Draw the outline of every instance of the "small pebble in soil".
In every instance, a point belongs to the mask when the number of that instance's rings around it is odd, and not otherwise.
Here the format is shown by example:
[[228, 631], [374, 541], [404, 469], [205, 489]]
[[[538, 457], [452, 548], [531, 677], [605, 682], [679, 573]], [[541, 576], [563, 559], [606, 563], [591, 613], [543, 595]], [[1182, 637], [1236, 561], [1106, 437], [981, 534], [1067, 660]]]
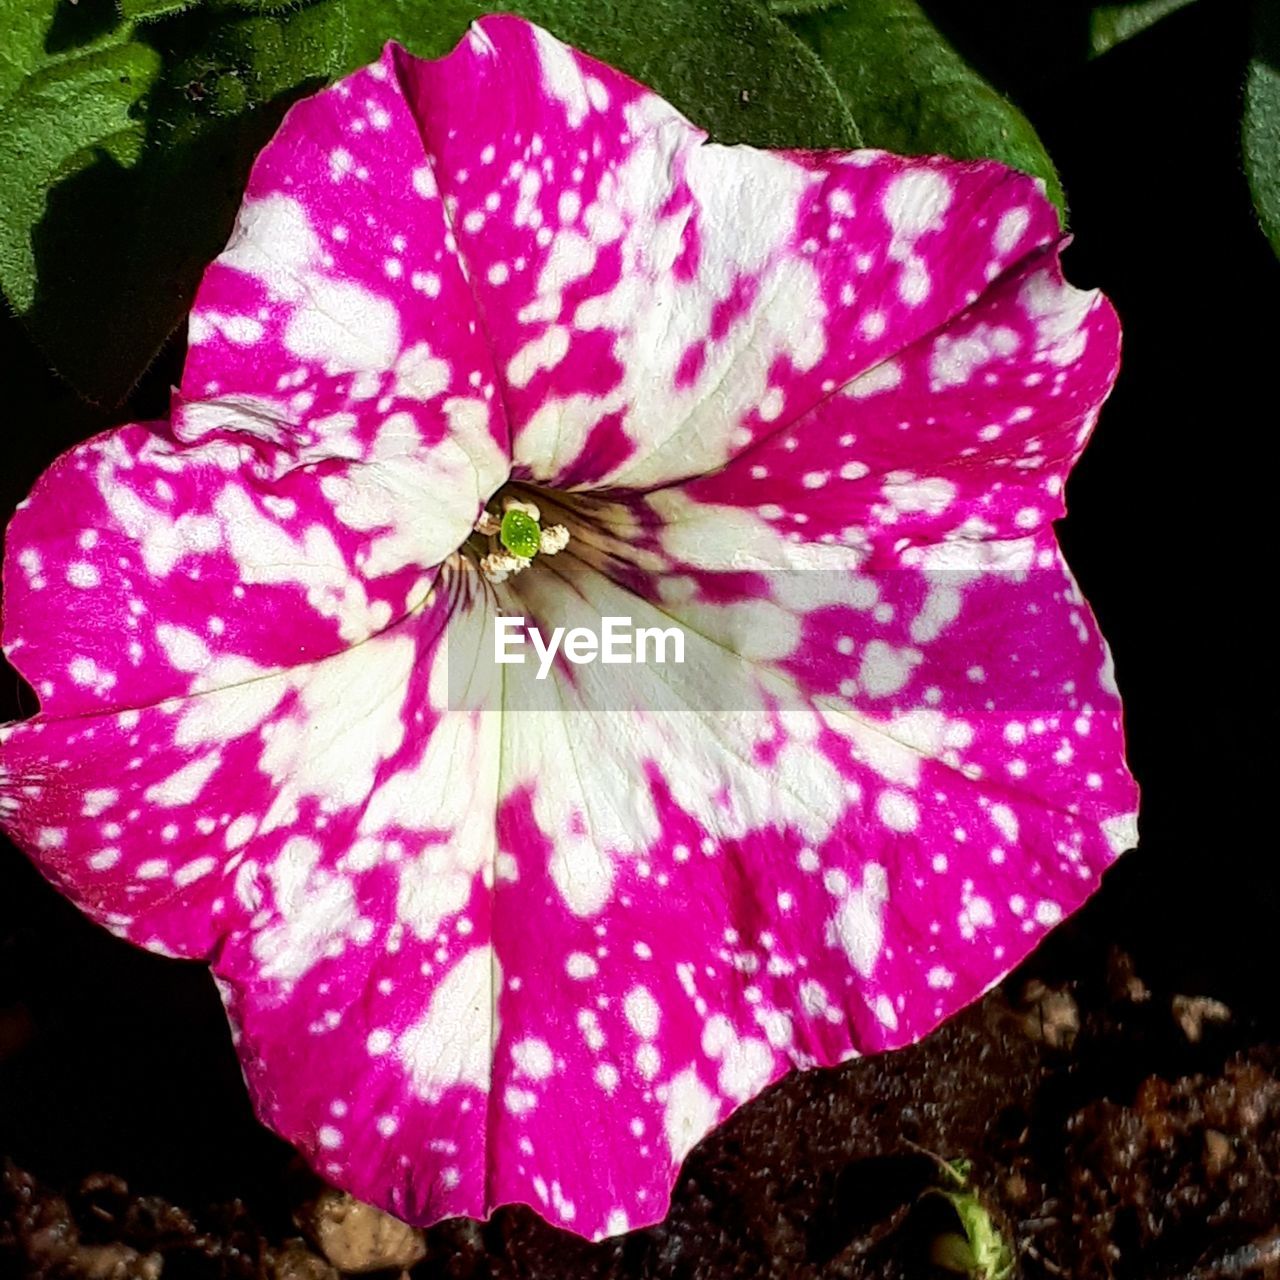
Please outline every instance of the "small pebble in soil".
[[1022, 1001], [1025, 1008], [1022, 1025], [1029, 1036], [1052, 1049], [1070, 1049], [1080, 1029], [1080, 1016], [1076, 1001], [1069, 990], [1049, 988], [1040, 980], [1031, 980], [1023, 989]]
[[290, 1241], [273, 1253], [271, 1260], [272, 1280], [339, 1280], [338, 1272], [332, 1264], [314, 1253], [299, 1241]]
[[1204, 1134], [1205, 1150], [1204, 1162], [1206, 1172], [1211, 1180], [1219, 1178], [1233, 1160], [1233, 1153], [1231, 1141], [1227, 1135], [1216, 1129], [1207, 1129]]
[[322, 1192], [299, 1212], [298, 1224], [335, 1268], [345, 1273], [358, 1273], [411, 1267], [426, 1256], [423, 1233], [374, 1207], [344, 1193], [329, 1189]]
[[1197, 1044], [1203, 1037], [1206, 1023], [1222, 1024], [1230, 1021], [1232, 1016], [1230, 1008], [1220, 1001], [1210, 997], [1175, 995], [1171, 1002], [1173, 1015], [1190, 1043]]
[[1126, 952], [1114, 946], [1109, 953], [1107, 969], [1108, 992], [1111, 998], [1115, 1003], [1126, 1002], [1137, 1004], [1145, 1003], [1151, 999], [1151, 990], [1137, 972], [1132, 957]]

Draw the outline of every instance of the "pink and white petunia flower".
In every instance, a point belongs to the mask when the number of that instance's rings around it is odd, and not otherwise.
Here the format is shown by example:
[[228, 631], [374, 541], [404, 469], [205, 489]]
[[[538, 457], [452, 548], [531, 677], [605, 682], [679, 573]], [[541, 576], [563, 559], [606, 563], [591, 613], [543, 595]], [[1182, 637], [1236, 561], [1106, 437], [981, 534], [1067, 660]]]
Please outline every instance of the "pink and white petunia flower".
[[[10, 524], [4, 565], [6, 653], [40, 696], [40, 714], [3, 729], [0, 816], [11, 835], [83, 910], [132, 943], [213, 965], [259, 1115], [335, 1183], [415, 1224], [524, 1201], [559, 1225], [596, 1237], [661, 1219], [681, 1160], [709, 1129], [785, 1072], [910, 1043], [990, 986], [1087, 897], [1136, 829], [1109, 653], [1054, 541], [1064, 484], [1117, 373], [1119, 325], [1107, 301], [1063, 282], [1057, 219], [1036, 182], [996, 164], [717, 146], [655, 94], [521, 20], [492, 16], [434, 63], [389, 45], [380, 61], [295, 106], [256, 164], [230, 244], [205, 274], [189, 324], [190, 353], [169, 421], [122, 426], [56, 461]], [[492, 659], [500, 615], [550, 632], [615, 617], [681, 632], [684, 663], [499, 665]]]

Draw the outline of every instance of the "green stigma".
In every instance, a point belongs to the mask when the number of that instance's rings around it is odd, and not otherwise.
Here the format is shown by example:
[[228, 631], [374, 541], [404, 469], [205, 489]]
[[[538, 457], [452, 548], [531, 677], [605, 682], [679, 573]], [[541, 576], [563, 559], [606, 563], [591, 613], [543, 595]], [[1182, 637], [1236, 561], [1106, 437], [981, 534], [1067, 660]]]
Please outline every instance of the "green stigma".
[[502, 545], [513, 555], [528, 559], [532, 559], [540, 549], [541, 541], [540, 524], [524, 511], [513, 507], [505, 512], [502, 518], [499, 535]]

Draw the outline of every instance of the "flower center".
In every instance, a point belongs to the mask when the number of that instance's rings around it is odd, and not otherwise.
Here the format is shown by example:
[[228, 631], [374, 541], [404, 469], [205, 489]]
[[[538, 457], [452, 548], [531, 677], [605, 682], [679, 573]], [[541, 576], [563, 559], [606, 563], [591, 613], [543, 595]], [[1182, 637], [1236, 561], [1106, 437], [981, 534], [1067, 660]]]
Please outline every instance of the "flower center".
[[501, 514], [488, 508], [481, 512], [469, 543], [478, 554], [480, 571], [489, 582], [499, 583], [526, 570], [538, 555], [552, 556], [563, 550], [570, 540], [567, 528], [560, 524], [542, 526], [539, 507], [531, 501], [507, 493], [496, 498]]

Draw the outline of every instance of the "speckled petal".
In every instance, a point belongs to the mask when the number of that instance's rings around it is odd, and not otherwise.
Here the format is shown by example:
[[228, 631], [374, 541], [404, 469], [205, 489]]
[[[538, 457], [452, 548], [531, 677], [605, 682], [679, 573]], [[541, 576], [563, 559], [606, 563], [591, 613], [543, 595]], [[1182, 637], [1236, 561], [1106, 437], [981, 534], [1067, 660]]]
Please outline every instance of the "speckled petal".
[[[529, 1199], [554, 1220], [594, 1235], [659, 1220], [681, 1159], [708, 1129], [784, 1072], [911, 1043], [987, 989], [1096, 888], [1103, 870], [1135, 840], [1136, 791], [1124, 765], [1120, 715], [1107, 650], [1048, 537], [1021, 567], [917, 570], [874, 580], [811, 570], [702, 578], [703, 592], [647, 607], [601, 574], [529, 575], [512, 588], [508, 610], [565, 627], [619, 615], [639, 626], [685, 627], [684, 667], [559, 665], [547, 684], [506, 680], [500, 847], [523, 851], [494, 888], [491, 925], [502, 981], [488, 1141], [494, 1202]], [[937, 592], [955, 593], [955, 612], [928, 641], [913, 624], [938, 619]], [[895, 618], [878, 617], [863, 588], [878, 582]], [[546, 1008], [549, 981], [560, 994], [554, 1017]]]
[[472, 465], [448, 436], [424, 449], [417, 434], [392, 415], [379, 431], [376, 457], [358, 462], [316, 450], [314, 462], [300, 464], [297, 452], [229, 432], [189, 445], [173, 439], [163, 424], [132, 425], [90, 440], [57, 460], [13, 519], [6, 536], [4, 641], [6, 656], [33, 686], [47, 716], [127, 709], [237, 683], [338, 652], [375, 634], [423, 600], [434, 579], [436, 565], [467, 536], [485, 493]]
[[415, 109], [495, 358], [511, 419], [517, 472], [558, 487], [651, 486], [712, 470], [914, 340], [945, 325], [1005, 269], [1057, 237], [1057, 216], [1034, 182], [997, 164], [905, 159], [869, 150], [848, 155], [784, 154], [717, 145], [650, 91], [514, 18], [488, 18], [447, 58], [428, 64], [400, 55], [395, 64]]
[[477, 487], [489, 492], [505, 478], [509, 444], [506, 419], [495, 399], [494, 364], [434, 172], [434, 158], [425, 152], [419, 123], [400, 90], [397, 67], [404, 53], [389, 45], [385, 58], [292, 107], [274, 138], [255, 161], [231, 240], [201, 281], [189, 323], [189, 352], [174, 410], [174, 430], [181, 439], [199, 439], [226, 426], [294, 443], [304, 463], [333, 454], [378, 463], [380, 438], [389, 420], [428, 449], [446, 436], [477, 471]]
[[[443, 667], [441, 632], [451, 604], [447, 594], [434, 592], [408, 616], [371, 639], [319, 661], [233, 685], [115, 713], [54, 718], [43, 715], [4, 727], [0, 806], [5, 826], [48, 876], [95, 918], [134, 943], [173, 954], [209, 958], [219, 937], [268, 927], [283, 898], [300, 911], [314, 905], [288, 877], [287, 867], [304, 859], [281, 852], [302, 837], [323, 833], [325, 862], [334, 889], [351, 890], [336, 864], [356, 842], [354, 826], [383, 793], [382, 784], [402, 755], [420, 749], [432, 723], [428, 686], [432, 671]], [[355, 915], [320, 910], [291, 937], [280, 931], [272, 945], [255, 953], [264, 971], [306, 966], [333, 929], [354, 927]]]
[[[698, 560], [726, 567], [731, 553], [723, 540], [771, 535], [817, 551], [793, 553], [795, 564], [810, 563], [833, 544], [858, 549], [877, 567], [901, 565], [904, 549], [937, 543], [1017, 540], [1063, 515], [1065, 478], [1084, 446], [1117, 374], [1120, 326], [1109, 302], [1097, 292], [1076, 289], [1064, 282], [1056, 246], [1025, 257], [944, 328], [918, 339], [823, 399], [812, 410], [711, 475], [695, 479], [668, 499], [654, 495], [664, 519], [682, 521], [696, 515], [689, 502], [714, 508], [699, 518], [719, 526], [720, 538], [704, 532], [666, 535], [674, 549], [696, 537]], [[762, 521], [769, 532], [751, 532]]]
[[[492, 945], [491, 898], [495, 871], [503, 862], [494, 833], [501, 743], [500, 680], [476, 657], [492, 616], [483, 596], [471, 597], [475, 574], [452, 580], [453, 610], [442, 643], [435, 643], [427, 618], [418, 623], [417, 653], [405, 649], [405, 682], [384, 705], [386, 747], [373, 785], [350, 784], [351, 805], [322, 804], [323, 820], [292, 822], [289, 839], [263, 868], [271, 888], [249, 930], [231, 934], [214, 964], [257, 1109], [264, 1122], [294, 1142], [323, 1176], [414, 1223], [462, 1214], [485, 1216], [494, 1205], [487, 1182], [491, 1048], [501, 976]], [[386, 661], [372, 653], [358, 670], [371, 673]]]

